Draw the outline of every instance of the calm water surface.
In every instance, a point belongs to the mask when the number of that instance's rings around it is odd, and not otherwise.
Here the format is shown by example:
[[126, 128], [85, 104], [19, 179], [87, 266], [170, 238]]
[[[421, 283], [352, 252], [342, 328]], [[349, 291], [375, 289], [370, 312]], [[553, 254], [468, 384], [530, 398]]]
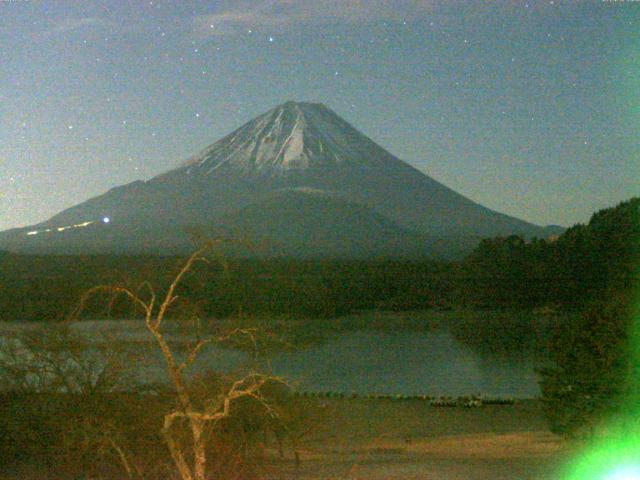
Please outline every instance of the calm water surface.
[[[324, 343], [296, 351], [276, 354], [269, 359], [274, 373], [285, 377], [301, 391], [327, 391], [364, 394], [419, 395], [453, 395], [482, 394], [490, 396], [534, 397], [539, 394], [533, 360], [525, 358], [499, 358], [480, 354], [458, 342], [445, 330], [425, 333], [401, 332], [356, 331], [334, 336]], [[108, 335], [111, 341], [126, 343], [139, 354], [136, 371], [137, 380], [141, 382], [158, 382], [166, 378], [161, 357], [156, 346], [148, 342], [149, 336], [141, 322], [115, 321], [77, 323], [74, 328], [89, 339], [96, 339]], [[192, 368], [193, 373], [202, 374], [208, 370], [230, 372], [247, 364], [248, 356], [242, 352], [219, 348], [211, 348], [202, 352]], [[2, 324], [0, 333], [26, 328], [15, 324]]]

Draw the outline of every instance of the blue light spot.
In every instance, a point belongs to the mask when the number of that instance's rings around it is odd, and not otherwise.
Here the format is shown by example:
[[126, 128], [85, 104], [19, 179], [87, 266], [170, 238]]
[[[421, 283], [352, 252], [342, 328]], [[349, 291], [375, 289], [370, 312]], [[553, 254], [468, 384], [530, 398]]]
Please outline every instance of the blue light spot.
[[108, 217], [104, 217], [102, 220], [105, 224], [110, 222], [110, 218]]

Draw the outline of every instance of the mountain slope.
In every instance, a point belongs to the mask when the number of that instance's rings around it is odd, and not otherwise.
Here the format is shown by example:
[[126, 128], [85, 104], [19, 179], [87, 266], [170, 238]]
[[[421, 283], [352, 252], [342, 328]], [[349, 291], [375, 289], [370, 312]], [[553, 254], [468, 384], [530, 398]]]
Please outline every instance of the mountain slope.
[[[64, 245], [64, 240], [35, 241], [42, 231], [63, 229], [58, 237], [80, 238], [99, 231], [103, 238], [84, 241], [92, 252], [91, 242], [108, 249], [104, 236], [113, 236], [111, 249], [126, 250], [127, 243], [140, 244], [133, 237], [144, 231], [160, 231], [166, 238], [161, 244], [169, 246], [185, 229], [196, 225], [221, 227], [232, 216], [251, 206], [259, 206], [278, 192], [298, 190], [321, 191], [325, 203], [323, 224], [329, 225], [325, 218], [331, 210], [337, 229], [346, 204], [357, 205], [385, 218], [401, 237], [404, 232], [432, 237], [480, 237], [514, 234], [529, 236], [547, 236], [545, 229], [512, 217], [495, 212], [471, 201], [398, 159], [354, 128], [322, 104], [287, 102], [252, 120], [204, 150], [179, 167], [144, 182], [140, 181], [112, 189], [104, 194], [70, 208], [42, 223], [26, 229], [0, 234], [0, 246], [10, 243], [15, 248], [27, 248], [20, 239], [45, 251], [53, 249], [53, 245]], [[280, 217], [283, 212], [271, 206], [260, 223], [270, 236], [288, 234]], [[92, 221], [91, 228], [65, 228]], [[296, 200], [280, 197], [280, 207]], [[109, 218], [109, 224], [99, 225], [102, 218]], [[282, 232], [274, 231], [275, 225], [282, 225]], [[306, 222], [306, 230], [312, 229], [312, 222]], [[127, 231], [131, 231], [131, 239], [127, 240]]]
[[322, 192], [305, 190], [285, 190], [270, 196], [259, 204], [251, 205], [222, 218], [215, 233], [226, 238], [249, 240], [250, 247], [242, 249], [243, 254], [250, 255], [254, 253], [273, 256], [360, 258], [387, 256], [400, 257], [422, 257], [451, 258], [475, 245], [477, 239], [450, 239], [446, 242], [403, 229], [385, 217], [362, 205], [327, 195]]

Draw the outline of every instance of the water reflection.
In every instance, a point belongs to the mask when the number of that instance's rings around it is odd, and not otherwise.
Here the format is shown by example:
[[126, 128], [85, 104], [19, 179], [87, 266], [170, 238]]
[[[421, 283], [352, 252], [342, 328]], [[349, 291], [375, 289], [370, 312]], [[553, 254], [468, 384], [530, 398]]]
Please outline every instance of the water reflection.
[[[405, 332], [355, 331], [329, 337], [325, 342], [294, 351], [277, 353], [269, 359], [273, 372], [286, 378], [300, 390], [365, 394], [455, 396], [477, 394], [492, 396], [533, 397], [539, 394], [534, 368], [534, 360], [527, 357], [514, 358], [485, 355], [462, 344], [446, 331], [439, 330], [428, 332]], [[112, 342], [122, 343], [136, 353], [135, 375], [138, 383], [153, 383], [165, 381], [166, 377], [163, 360], [156, 346], [152, 344], [142, 322], [107, 322], [85, 322], [74, 325], [73, 329], [91, 341], [107, 338]], [[241, 351], [213, 347], [201, 353], [193, 368], [193, 374], [205, 374], [208, 370], [230, 372], [243, 368], [249, 360], [248, 355]], [[4, 323], [0, 328], [0, 334], [35, 328]], [[174, 334], [172, 340], [178, 344], [188, 339]]]

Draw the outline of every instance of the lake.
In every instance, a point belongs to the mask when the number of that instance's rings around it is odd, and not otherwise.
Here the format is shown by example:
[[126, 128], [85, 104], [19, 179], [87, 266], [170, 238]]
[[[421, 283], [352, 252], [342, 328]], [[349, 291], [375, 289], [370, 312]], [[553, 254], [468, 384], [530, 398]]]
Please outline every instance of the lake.
[[[286, 377], [299, 391], [355, 393], [360, 394], [455, 396], [477, 394], [523, 398], [536, 397], [539, 391], [534, 370], [535, 362], [530, 358], [506, 358], [479, 353], [455, 340], [445, 329], [427, 332], [409, 332], [353, 331], [331, 336], [321, 343], [302, 349], [274, 354], [269, 360], [274, 374]], [[135, 374], [138, 382], [161, 382], [165, 377], [162, 359], [156, 346], [152, 344], [142, 322], [134, 321], [86, 321], [73, 326], [74, 330], [91, 341], [108, 336], [109, 341], [127, 345], [139, 355]], [[201, 374], [209, 370], [230, 372], [247, 364], [248, 356], [240, 351], [213, 347], [203, 351], [192, 367], [192, 372]], [[0, 326], [0, 335], [24, 329], [40, 328], [34, 325], [5, 323]], [[172, 338], [177, 342], [188, 340], [175, 333]]]

